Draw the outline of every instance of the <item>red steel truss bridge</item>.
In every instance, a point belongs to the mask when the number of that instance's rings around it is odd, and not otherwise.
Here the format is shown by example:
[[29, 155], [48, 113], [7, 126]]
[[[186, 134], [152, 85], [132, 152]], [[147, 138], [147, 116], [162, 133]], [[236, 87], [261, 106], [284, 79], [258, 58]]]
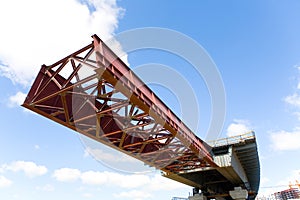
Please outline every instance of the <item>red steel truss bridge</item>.
[[[40, 70], [28, 94], [23, 106], [41, 115], [95, 140], [133, 157], [152, 167], [162, 170], [165, 176], [175, 180], [199, 189], [208, 197], [214, 198], [219, 197], [229, 198], [229, 191], [239, 186], [248, 191], [250, 197], [254, 198], [258, 190], [259, 178], [259, 165], [255, 138], [254, 134], [232, 143], [227, 143], [220, 145], [213, 144], [209, 145], [194, 134], [155, 94], [119, 57], [95, 34], [92, 43], [51, 65], [42, 65]], [[226, 163], [226, 155], [237, 160]], [[243, 156], [241, 152], [246, 149], [251, 154]], [[247, 159], [254, 160], [251, 165]], [[231, 162], [236, 162], [234, 167]]]

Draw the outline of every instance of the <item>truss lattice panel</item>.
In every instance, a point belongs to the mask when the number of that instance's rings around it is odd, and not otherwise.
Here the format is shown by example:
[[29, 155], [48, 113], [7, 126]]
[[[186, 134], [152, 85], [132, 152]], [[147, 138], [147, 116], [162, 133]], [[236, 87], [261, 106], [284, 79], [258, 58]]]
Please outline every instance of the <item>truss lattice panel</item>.
[[103, 42], [103, 41], [94, 34], [92, 43], [50, 66], [43, 65], [23, 105], [25, 107], [46, 117], [120, 151], [136, 158], [151, 166], [155, 167], [169, 173], [177, 173], [204, 167], [216, 167], [211, 155], [207, 149], [208, 145], [193, 134], [191, 130], [177, 118], [173, 112], [118, 58]]

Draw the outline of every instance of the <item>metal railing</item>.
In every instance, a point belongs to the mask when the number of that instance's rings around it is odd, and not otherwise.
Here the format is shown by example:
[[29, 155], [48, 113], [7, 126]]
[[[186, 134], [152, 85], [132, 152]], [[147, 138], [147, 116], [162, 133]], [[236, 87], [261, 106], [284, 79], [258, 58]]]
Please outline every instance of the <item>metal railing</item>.
[[188, 198], [178, 197], [174, 197], [170, 200], [188, 200]]
[[248, 132], [240, 135], [224, 138], [219, 139], [206, 142], [211, 146], [214, 147], [216, 147], [229, 145], [245, 142], [245, 140], [254, 139], [255, 137], [255, 133], [254, 131], [250, 131]]

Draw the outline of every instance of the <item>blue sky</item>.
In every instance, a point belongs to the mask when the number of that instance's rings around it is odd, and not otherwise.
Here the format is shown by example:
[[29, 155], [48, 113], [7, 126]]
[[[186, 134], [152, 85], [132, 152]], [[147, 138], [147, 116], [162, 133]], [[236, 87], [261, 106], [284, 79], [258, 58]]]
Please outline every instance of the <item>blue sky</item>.
[[[0, 100], [1, 119], [0, 144], [0, 197], [7, 199], [51, 199], [55, 198], [90, 199], [106, 198], [111, 199], [170, 199], [174, 196], [187, 196], [192, 189], [160, 177], [159, 171], [137, 175], [124, 173], [102, 164], [87, 154], [81, 138], [76, 133], [49, 120], [26, 111], [19, 105], [27, 92], [41, 64], [50, 64], [91, 42], [90, 35], [96, 33], [102, 38], [106, 39], [113, 35], [130, 29], [148, 27], [159, 27], [171, 29], [183, 33], [203, 46], [217, 65], [223, 80], [226, 92], [226, 117], [222, 133], [222, 137], [252, 130], [256, 131], [261, 165], [261, 184], [260, 195], [265, 195], [287, 187], [288, 183], [300, 178], [300, 93], [300, 1], [191, 1], [187, 2], [173, 1], [120, 1], [106, 0], [82, 1], [68, 0], [64, 1], [54, 0], [41, 2], [35, 0], [0, 2], [0, 23], [1, 27], [0, 50], [0, 83], [1, 87]], [[149, 63], [159, 63], [164, 64], [180, 72], [188, 64], [177, 57], [158, 51], [145, 50], [128, 54], [128, 60], [132, 68]], [[209, 96], [203, 80], [191, 80], [198, 92], [197, 97], [201, 99], [200, 110], [200, 127], [197, 133], [202, 138], [201, 132], [205, 132], [209, 122]], [[153, 85], [153, 89], [157, 91], [171, 108], [178, 109], [175, 102], [165, 90]]]

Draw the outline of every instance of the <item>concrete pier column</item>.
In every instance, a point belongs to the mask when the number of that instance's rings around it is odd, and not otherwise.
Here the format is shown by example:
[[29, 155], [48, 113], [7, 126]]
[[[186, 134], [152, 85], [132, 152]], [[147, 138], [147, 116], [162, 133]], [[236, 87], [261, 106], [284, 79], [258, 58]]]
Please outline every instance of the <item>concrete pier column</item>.
[[248, 197], [248, 191], [244, 189], [243, 189], [240, 187], [235, 187], [234, 190], [230, 191], [229, 192], [229, 193], [232, 198], [232, 199], [237, 200], [246, 200]]
[[189, 196], [188, 199], [191, 200], [207, 200], [207, 197], [202, 194], [197, 193], [197, 194], [192, 195], [194, 196]]

